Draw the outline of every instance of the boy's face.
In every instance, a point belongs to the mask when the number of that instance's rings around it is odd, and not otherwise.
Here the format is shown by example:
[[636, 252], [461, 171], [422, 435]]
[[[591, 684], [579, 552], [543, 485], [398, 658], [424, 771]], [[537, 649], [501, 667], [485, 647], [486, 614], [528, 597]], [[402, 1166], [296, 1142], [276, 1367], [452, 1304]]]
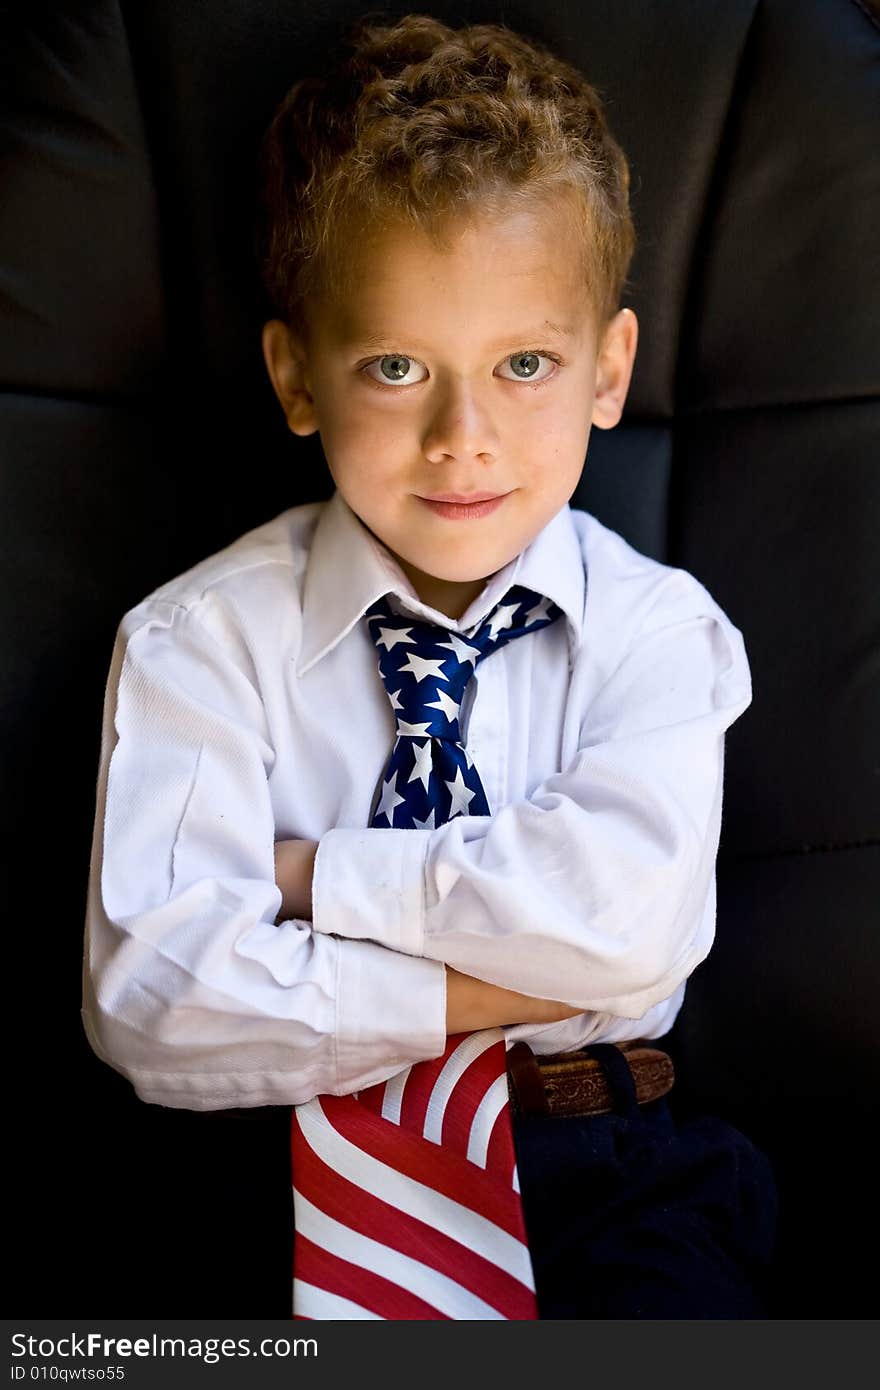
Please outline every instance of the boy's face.
[[[420, 232], [398, 225], [352, 247], [352, 291], [343, 298], [307, 305], [308, 335], [299, 338], [277, 319], [264, 326], [263, 347], [268, 370], [293, 432], [304, 435], [319, 429], [327, 463], [340, 494], [369, 529], [392, 551], [422, 599], [454, 619], [459, 618], [490, 576], [520, 552], [569, 500], [581, 476], [591, 425], [608, 428], [618, 421], [629, 384], [637, 341], [637, 322], [631, 310], [619, 311], [600, 336], [579, 273], [575, 224], [568, 204], [561, 201], [549, 206], [461, 224], [445, 251]], [[436, 499], [496, 498], [472, 509]]]

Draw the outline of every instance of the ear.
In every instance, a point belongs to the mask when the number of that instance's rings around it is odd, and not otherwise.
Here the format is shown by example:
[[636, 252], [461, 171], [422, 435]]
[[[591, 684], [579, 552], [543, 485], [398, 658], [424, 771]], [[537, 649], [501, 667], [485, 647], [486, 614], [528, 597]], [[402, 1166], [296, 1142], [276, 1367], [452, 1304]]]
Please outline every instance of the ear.
[[287, 420], [288, 428], [297, 435], [305, 436], [314, 433], [319, 427], [315, 405], [311, 392], [306, 349], [302, 337], [281, 320], [273, 319], [265, 324], [262, 331], [262, 350], [268, 373]]
[[626, 308], [618, 311], [609, 321], [604, 330], [597, 356], [596, 385], [592, 415], [592, 423], [601, 428], [610, 428], [616, 425], [621, 417], [632, 374], [638, 339], [638, 321], [633, 310]]

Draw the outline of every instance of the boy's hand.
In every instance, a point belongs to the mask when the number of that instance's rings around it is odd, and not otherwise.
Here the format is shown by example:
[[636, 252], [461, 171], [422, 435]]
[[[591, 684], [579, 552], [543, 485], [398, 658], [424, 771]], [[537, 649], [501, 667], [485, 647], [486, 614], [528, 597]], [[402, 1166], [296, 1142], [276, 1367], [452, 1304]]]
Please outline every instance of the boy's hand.
[[446, 966], [446, 1027], [447, 1035], [493, 1027], [523, 1023], [544, 1023], [557, 1022], [581, 1014], [583, 1010], [558, 1001], [539, 999], [487, 983]]
[[302, 839], [292, 839], [275, 842], [275, 881], [282, 893], [282, 904], [276, 921], [292, 918], [312, 920], [312, 878], [318, 842]]

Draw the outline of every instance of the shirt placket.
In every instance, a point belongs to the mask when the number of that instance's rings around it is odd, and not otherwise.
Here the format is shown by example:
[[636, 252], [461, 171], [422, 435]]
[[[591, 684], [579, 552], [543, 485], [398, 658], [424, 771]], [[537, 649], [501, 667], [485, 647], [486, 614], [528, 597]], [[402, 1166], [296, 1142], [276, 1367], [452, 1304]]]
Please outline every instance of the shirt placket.
[[510, 720], [507, 666], [502, 650], [480, 663], [466, 691], [463, 703], [462, 737], [479, 775], [492, 813], [506, 803], [508, 776], [508, 743], [510, 735]]

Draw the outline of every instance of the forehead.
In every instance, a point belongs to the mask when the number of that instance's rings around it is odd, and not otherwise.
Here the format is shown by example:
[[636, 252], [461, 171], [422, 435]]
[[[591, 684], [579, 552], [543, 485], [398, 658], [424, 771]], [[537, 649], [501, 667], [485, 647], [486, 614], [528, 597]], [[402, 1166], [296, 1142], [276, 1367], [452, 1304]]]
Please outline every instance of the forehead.
[[451, 333], [466, 334], [480, 340], [552, 325], [577, 333], [589, 311], [577, 223], [570, 207], [559, 203], [489, 216], [478, 213], [446, 224], [440, 242], [424, 231], [398, 222], [355, 239], [345, 253], [344, 289], [332, 298], [322, 300], [318, 317], [323, 335], [339, 345], [360, 343], [372, 338], [404, 334], [409, 342], [443, 340]]

